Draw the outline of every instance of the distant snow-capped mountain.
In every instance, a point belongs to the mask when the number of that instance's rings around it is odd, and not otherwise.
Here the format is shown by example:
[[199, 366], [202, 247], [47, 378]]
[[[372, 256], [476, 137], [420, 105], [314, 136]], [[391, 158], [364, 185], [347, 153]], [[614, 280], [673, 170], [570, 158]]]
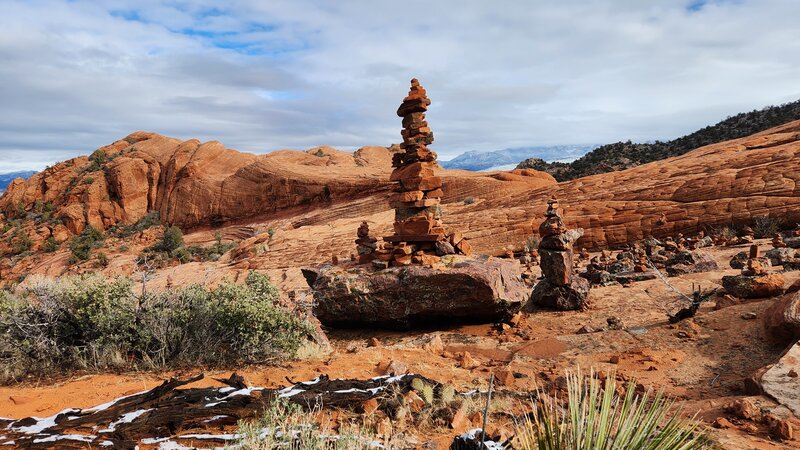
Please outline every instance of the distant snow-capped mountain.
[[565, 160], [569, 161], [579, 158], [598, 145], [560, 145], [558, 146], [523, 147], [484, 152], [470, 151], [463, 153], [448, 161], [441, 161], [440, 164], [447, 169], [456, 169], [476, 171], [484, 171], [489, 169], [504, 170], [498, 167], [515, 166], [521, 161], [530, 158], [540, 158], [548, 162]]

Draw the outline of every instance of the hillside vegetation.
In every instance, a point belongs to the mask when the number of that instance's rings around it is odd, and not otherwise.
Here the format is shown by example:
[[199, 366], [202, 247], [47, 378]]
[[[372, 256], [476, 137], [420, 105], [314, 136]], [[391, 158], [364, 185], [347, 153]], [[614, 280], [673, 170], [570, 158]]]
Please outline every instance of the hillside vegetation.
[[596, 148], [582, 157], [570, 163], [546, 162], [538, 158], [527, 159], [518, 164], [517, 169], [529, 168], [548, 172], [559, 181], [570, 180], [596, 174], [622, 170], [635, 166], [684, 154], [694, 149], [704, 146], [747, 136], [800, 118], [800, 100], [793, 102], [738, 114], [711, 126], [706, 127], [685, 136], [666, 142], [657, 141], [652, 143], [617, 142]]

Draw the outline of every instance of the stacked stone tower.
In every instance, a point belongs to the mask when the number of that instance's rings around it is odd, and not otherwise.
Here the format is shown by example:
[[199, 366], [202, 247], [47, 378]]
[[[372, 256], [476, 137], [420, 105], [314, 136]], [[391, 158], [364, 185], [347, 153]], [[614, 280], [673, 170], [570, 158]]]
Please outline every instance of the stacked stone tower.
[[402, 151], [393, 155], [393, 168], [389, 181], [397, 183], [390, 204], [395, 211], [394, 234], [384, 237], [384, 248], [378, 251], [378, 259], [391, 265], [424, 264], [434, 263], [442, 255], [460, 253], [468, 255], [471, 251], [469, 244], [459, 232], [447, 233], [441, 221], [442, 178], [434, 172], [440, 168], [436, 161], [437, 155], [427, 147], [434, 141], [433, 134], [424, 116], [431, 101], [417, 79], [411, 79], [411, 89], [396, 112], [402, 119]]
[[434, 141], [432, 132], [425, 119], [425, 113], [431, 102], [427, 97], [425, 89], [420, 85], [417, 79], [412, 79], [410, 93], [404, 99], [397, 111], [398, 116], [403, 117], [402, 144], [403, 152], [395, 154], [393, 158], [393, 171], [389, 180], [397, 183], [391, 205], [395, 210], [394, 235], [384, 238], [388, 242], [413, 244], [431, 248], [436, 241], [445, 241], [445, 230], [441, 222], [441, 213], [442, 179], [433, 172], [439, 167], [436, 161], [436, 154], [426, 147]]
[[544, 279], [536, 285], [531, 295], [531, 303], [536, 305], [565, 310], [585, 308], [589, 287], [589, 283], [583, 278], [576, 275], [573, 270], [573, 243], [584, 234], [582, 229], [569, 230], [564, 224], [559, 212], [557, 200], [551, 199], [548, 203], [545, 221], [539, 226], [539, 232], [541, 239], [539, 245], [540, 265]]

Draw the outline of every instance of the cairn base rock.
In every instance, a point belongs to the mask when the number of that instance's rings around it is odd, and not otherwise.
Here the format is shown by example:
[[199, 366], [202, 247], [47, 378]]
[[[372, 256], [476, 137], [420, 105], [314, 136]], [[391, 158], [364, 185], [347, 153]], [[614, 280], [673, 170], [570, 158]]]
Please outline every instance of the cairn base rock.
[[527, 289], [520, 277], [519, 263], [491, 258], [485, 261], [456, 258], [451, 266], [439, 269], [420, 266], [394, 267], [375, 272], [363, 267], [347, 269], [336, 267], [325, 267], [320, 270], [311, 285], [315, 299], [314, 313], [324, 325], [335, 327], [381, 327], [395, 329], [406, 329], [433, 324], [452, 323], [491, 323], [509, 318], [523, 306], [527, 299]]
[[526, 309], [531, 310], [536, 306], [560, 310], [578, 310], [585, 309], [588, 305], [587, 301], [590, 288], [590, 282], [584, 278], [576, 276], [572, 278], [571, 284], [565, 286], [561, 286], [553, 284], [546, 279], [537, 284], [531, 294], [529, 303]]

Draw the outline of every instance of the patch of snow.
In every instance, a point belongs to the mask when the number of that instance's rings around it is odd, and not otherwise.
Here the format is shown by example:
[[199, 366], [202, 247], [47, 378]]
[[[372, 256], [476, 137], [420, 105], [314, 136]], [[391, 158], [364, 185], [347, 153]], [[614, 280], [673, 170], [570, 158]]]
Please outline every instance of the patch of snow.
[[212, 417], [203, 421], [205, 423], [211, 422], [217, 420], [227, 417], [230, 417], [227, 415], [216, 415]]
[[161, 443], [160, 442], [158, 449], [161, 450], [193, 450], [195, 447], [187, 447], [179, 444], [173, 441], [166, 441]]
[[15, 441], [13, 440], [4, 442], [1, 444], [0, 445], [15, 445]]
[[147, 412], [152, 410], [152, 408], [148, 409], [139, 410], [123, 414], [118, 420], [110, 424], [107, 429], [99, 431], [102, 433], [106, 433], [115, 431], [116, 427], [121, 424], [130, 423], [143, 414]]
[[208, 434], [191, 434], [187, 435], [176, 436], [175, 439], [200, 439], [223, 440], [225, 441], [238, 439], [242, 436], [239, 434], [222, 434], [218, 435]]
[[305, 390], [303, 389], [294, 389], [291, 387], [283, 389], [278, 393], [278, 397], [283, 398], [288, 398], [300, 393], [305, 392]]
[[43, 438], [38, 438], [33, 440], [33, 443], [38, 443], [55, 442], [59, 440], [70, 440], [84, 442], [93, 442], [96, 437], [91, 435], [87, 436], [88, 435], [63, 434], [65, 435], [54, 435]]
[[161, 438], [145, 438], [141, 440], [141, 443], [151, 445], [149, 444], [154, 444], [166, 441], [170, 439], [169, 437], [165, 437]]
[[[476, 428], [465, 433], [460, 436], [463, 439], [472, 441], [477, 440], [482, 432], [482, 428]], [[503, 450], [504, 447], [499, 443], [489, 440], [488, 440], [483, 443], [485, 448], [488, 450]]]
[[212, 407], [224, 402], [220, 401], [218, 402], [214, 402], [205, 404], [205, 407]]
[[38, 434], [46, 429], [56, 425], [55, 419], [58, 415], [81, 411], [80, 409], [68, 408], [52, 416], [44, 418], [30, 417], [38, 422], [28, 426], [14, 427], [10, 424], [7, 428], [19, 432], [27, 434]]
[[220, 388], [219, 387], [218, 392], [223, 393], [229, 392], [235, 390], [235, 388], [231, 387], [223, 387], [225, 388]]
[[110, 447], [114, 445], [115, 444], [111, 441], [105, 440], [99, 443], [101, 444], [98, 444], [102, 447]]

